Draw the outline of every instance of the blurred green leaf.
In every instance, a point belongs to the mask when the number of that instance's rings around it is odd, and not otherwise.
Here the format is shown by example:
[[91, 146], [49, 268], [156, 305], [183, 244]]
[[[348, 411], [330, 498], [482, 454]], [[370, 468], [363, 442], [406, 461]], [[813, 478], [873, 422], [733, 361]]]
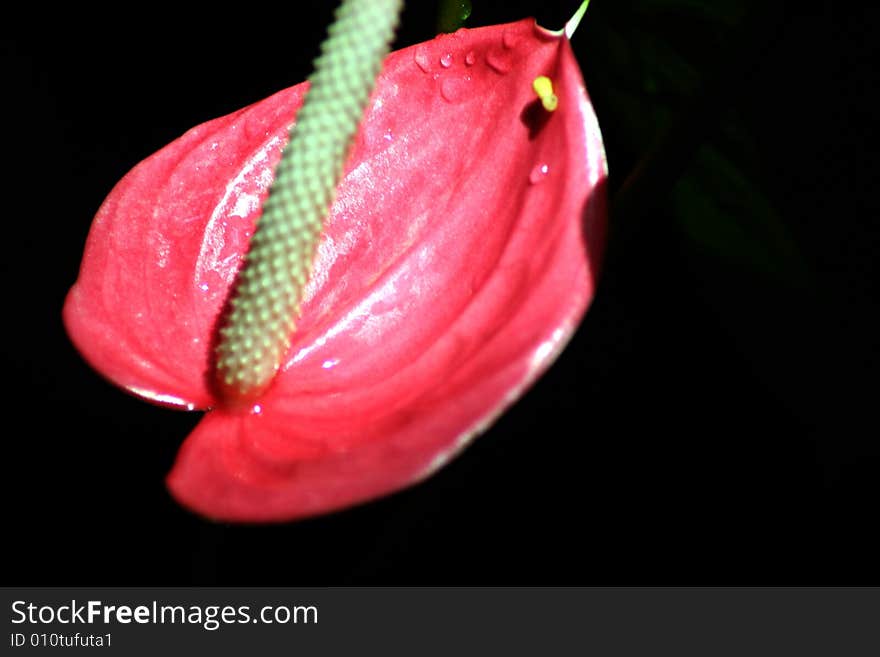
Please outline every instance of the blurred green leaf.
[[680, 54], [665, 40], [650, 32], [639, 32], [635, 47], [642, 73], [643, 89], [651, 93], [655, 93], [672, 100], [691, 97], [698, 89], [700, 84], [700, 75], [697, 69]]
[[[756, 274], [765, 281], [802, 287], [808, 283], [810, 272], [788, 227], [761, 188], [761, 157], [748, 123], [728, 110], [738, 98], [733, 90], [747, 78], [737, 77], [760, 46], [752, 40], [757, 33], [751, 10], [759, 6], [739, 0], [635, 0], [631, 3], [595, 3], [591, 19], [599, 24], [590, 34], [590, 60], [587, 77], [608, 142], [613, 187], [639, 198], [635, 206], [647, 209], [665, 206], [691, 246], [725, 266]], [[633, 209], [633, 203], [618, 202], [617, 207]]]
[[672, 192], [674, 215], [685, 235], [700, 248], [733, 264], [790, 285], [803, 286], [808, 283], [809, 273], [807, 266], [786, 226], [767, 198], [742, 170], [712, 143], [701, 146], [689, 170], [679, 180]]
[[440, 0], [438, 13], [437, 30], [441, 33], [451, 33], [462, 27], [471, 14], [472, 6], [470, 0]]
[[[638, 158], [650, 148], [654, 139], [668, 127], [669, 118], [699, 91], [702, 80], [700, 68], [678, 51], [673, 36], [644, 24], [640, 25], [623, 19], [620, 25], [608, 23], [608, 16], [597, 13], [600, 28], [590, 33], [589, 48], [590, 58], [586, 67], [591, 93], [600, 113], [603, 130], [614, 145], [617, 161], [613, 163], [619, 168], [621, 159], [625, 170], [633, 166], [625, 160]], [[596, 3], [595, 8], [603, 8], [603, 3]]]

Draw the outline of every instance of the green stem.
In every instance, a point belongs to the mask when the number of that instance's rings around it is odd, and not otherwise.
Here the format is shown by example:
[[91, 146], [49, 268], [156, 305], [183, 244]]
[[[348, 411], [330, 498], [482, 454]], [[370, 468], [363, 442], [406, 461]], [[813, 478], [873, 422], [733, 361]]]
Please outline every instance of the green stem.
[[571, 39], [586, 11], [590, 3], [590, 0], [584, 0], [578, 9], [572, 17], [566, 24], [564, 28], [565, 36], [569, 39]]
[[303, 291], [308, 280], [317, 245], [349, 149], [395, 31], [403, 0], [342, 0], [309, 80], [311, 86], [285, 149], [231, 297], [230, 310], [220, 331], [215, 366], [217, 390], [226, 403], [240, 403], [253, 400], [268, 387], [289, 349]]

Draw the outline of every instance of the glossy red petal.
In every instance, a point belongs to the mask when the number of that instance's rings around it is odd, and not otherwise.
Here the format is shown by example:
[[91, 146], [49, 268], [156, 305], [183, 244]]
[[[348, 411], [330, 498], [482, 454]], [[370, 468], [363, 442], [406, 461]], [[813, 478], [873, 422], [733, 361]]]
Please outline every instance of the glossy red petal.
[[286, 139], [291, 116], [301, 105], [307, 85], [301, 84], [228, 116], [202, 124], [136, 166], [113, 189], [97, 213], [88, 238], [78, 280], [69, 293], [62, 313], [69, 336], [90, 364], [116, 384], [159, 404], [203, 409], [214, 403], [209, 384], [211, 343], [218, 316], [233, 281]]
[[[289, 359], [255, 412], [211, 411], [184, 444], [168, 480], [171, 491], [185, 505], [202, 514], [228, 520], [258, 521], [291, 519], [341, 508], [412, 484], [442, 465], [514, 400], [545, 369], [570, 337], [593, 295], [595, 269], [605, 230], [605, 159], [598, 127], [567, 39], [546, 34], [530, 21], [460, 32], [391, 55], [358, 140], [322, 242]], [[534, 97], [532, 82], [538, 74], [552, 77], [560, 100], [557, 111], [548, 115]]]

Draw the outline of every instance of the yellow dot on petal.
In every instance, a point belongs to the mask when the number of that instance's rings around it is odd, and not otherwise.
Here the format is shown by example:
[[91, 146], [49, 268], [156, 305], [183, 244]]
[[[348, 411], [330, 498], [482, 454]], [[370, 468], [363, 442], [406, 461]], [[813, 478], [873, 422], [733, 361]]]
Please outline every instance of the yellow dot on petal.
[[533, 82], [533, 90], [541, 101], [544, 108], [549, 112], [554, 111], [558, 105], [558, 99], [553, 90], [553, 85], [551, 79], [546, 76], [538, 76]]
[[538, 76], [533, 82], [533, 88], [538, 97], [540, 98], [553, 93], [553, 89], [552, 82], [548, 76]]

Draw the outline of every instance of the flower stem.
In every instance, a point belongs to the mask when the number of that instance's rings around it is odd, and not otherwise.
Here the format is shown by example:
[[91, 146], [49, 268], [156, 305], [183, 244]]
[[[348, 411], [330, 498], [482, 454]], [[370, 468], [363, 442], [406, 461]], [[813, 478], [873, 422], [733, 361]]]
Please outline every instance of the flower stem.
[[566, 24], [564, 28], [565, 36], [570, 39], [576, 30], [590, 3], [590, 0], [584, 0], [578, 9], [572, 17]]
[[395, 31], [403, 0], [342, 0], [309, 80], [311, 85], [285, 149], [233, 291], [216, 350], [215, 376], [220, 397], [229, 404], [253, 400], [268, 387], [289, 349], [303, 291], [308, 280], [317, 244], [349, 149]]

